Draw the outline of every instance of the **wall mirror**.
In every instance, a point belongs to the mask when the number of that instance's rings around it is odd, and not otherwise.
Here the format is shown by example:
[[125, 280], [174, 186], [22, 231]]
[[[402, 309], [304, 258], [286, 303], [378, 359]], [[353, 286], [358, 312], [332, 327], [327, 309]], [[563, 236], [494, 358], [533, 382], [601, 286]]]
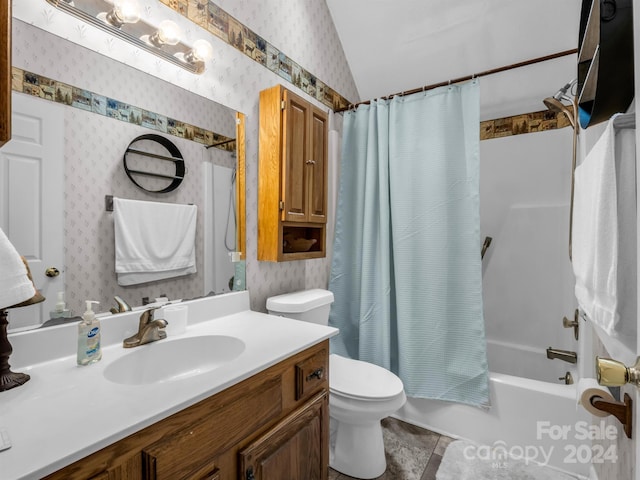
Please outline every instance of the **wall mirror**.
[[[170, 300], [195, 298], [212, 293], [217, 294], [244, 288], [245, 221], [244, 200], [245, 187], [244, 122], [243, 114], [146, 73], [13, 18], [13, 44], [30, 44], [14, 50], [12, 79], [13, 139], [0, 149], [0, 184], [23, 182], [23, 178], [13, 178], [7, 165], [19, 165], [20, 157], [12, 148], [19, 144], [21, 136], [15, 132], [22, 122], [14, 120], [23, 103], [36, 102], [37, 111], [52, 110], [54, 122], [65, 125], [56, 135], [61, 138], [61, 156], [64, 162], [60, 206], [55, 206], [46, 193], [34, 192], [33, 210], [26, 215], [14, 209], [15, 201], [0, 195], [0, 210], [9, 213], [0, 216], [0, 225], [30, 264], [36, 285], [47, 298], [47, 303], [9, 311], [10, 331], [39, 327], [49, 319], [60, 291], [64, 291], [67, 305], [74, 315], [82, 315], [84, 300], [100, 301], [99, 311], [106, 312], [117, 305], [113, 297], [119, 296], [133, 307], [140, 306], [146, 297], [151, 301], [165, 294]], [[105, 209], [105, 198], [110, 195], [137, 200], [196, 204], [198, 208], [196, 250], [197, 274], [128, 287], [119, 287], [114, 270], [113, 214]], [[180, 188], [164, 194], [144, 192], [129, 181], [122, 166], [123, 155], [130, 141], [144, 133], [157, 133], [171, 139], [180, 149], [185, 159], [186, 173]], [[40, 245], [11, 238], [17, 223], [28, 224], [24, 219], [39, 216], [61, 222], [64, 253], [59, 277], [46, 277], [48, 267], [59, 267], [39, 257]], [[60, 65], [43, 73], [29, 55], [32, 48], [42, 57], [56, 58]], [[77, 64], [92, 66], [77, 73], [77, 85], [70, 85], [55, 77]], [[51, 179], [47, 174], [38, 170], [35, 174]]]

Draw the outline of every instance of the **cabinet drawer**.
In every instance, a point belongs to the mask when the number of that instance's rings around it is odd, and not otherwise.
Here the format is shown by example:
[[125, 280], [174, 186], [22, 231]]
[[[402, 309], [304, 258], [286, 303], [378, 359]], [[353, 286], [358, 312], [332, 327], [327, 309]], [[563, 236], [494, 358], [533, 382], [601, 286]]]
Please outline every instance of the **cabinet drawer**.
[[295, 399], [300, 400], [310, 395], [326, 384], [328, 380], [328, 356], [327, 351], [323, 349], [315, 354], [299, 362], [295, 366], [296, 377], [295, 394]]
[[[214, 460], [215, 457], [272, 420], [276, 419], [281, 414], [282, 392], [280, 376], [256, 384], [252, 384], [251, 388], [237, 391], [235, 397], [226, 399], [207, 412], [198, 411], [198, 417], [181, 429], [144, 448], [142, 452], [144, 473], [144, 479], [151, 480], [194, 478], [191, 474], [206, 459]], [[204, 476], [201, 478], [215, 478], [214, 470], [210, 468], [213, 477]]]

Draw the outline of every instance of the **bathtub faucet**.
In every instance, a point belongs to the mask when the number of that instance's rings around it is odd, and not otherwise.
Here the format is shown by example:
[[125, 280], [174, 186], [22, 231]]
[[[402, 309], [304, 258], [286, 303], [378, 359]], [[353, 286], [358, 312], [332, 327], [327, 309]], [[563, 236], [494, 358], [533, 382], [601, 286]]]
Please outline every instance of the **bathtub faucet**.
[[559, 359], [569, 363], [577, 364], [577, 354], [576, 352], [558, 349], [550, 347], [546, 349], [548, 359]]

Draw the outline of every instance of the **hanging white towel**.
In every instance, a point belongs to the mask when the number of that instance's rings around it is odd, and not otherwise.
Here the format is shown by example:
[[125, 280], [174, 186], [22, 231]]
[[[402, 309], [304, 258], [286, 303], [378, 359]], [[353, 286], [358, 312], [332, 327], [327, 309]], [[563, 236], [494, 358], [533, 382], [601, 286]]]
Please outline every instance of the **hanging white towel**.
[[20, 303], [33, 297], [36, 292], [33, 284], [28, 278], [26, 268], [19, 254], [4, 232], [0, 228], [0, 308], [6, 308]]
[[131, 285], [196, 273], [195, 254], [195, 244], [197, 209], [196, 205], [188, 205], [141, 201], [114, 198], [114, 214], [115, 248], [116, 252], [115, 267], [119, 285]]
[[575, 189], [573, 223], [573, 250], [572, 262], [576, 280], [575, 293], [580, 307], [592, 321], [610, 335], [616, 335], [629, 327], [630, 322], [635, 325], [636, 296], [636, 237], [635, 233], [636, 217], [635, 194], [635, 129], [615, 129], [615, 115], [608, 123], [604, 132], [581, 164], [575, 169]]

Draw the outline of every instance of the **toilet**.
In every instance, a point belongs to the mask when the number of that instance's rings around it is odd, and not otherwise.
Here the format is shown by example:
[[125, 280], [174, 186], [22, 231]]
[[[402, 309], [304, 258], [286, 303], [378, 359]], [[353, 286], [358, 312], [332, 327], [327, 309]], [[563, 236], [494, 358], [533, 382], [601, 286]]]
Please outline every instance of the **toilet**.
[[[380, 476], [386, 469], [386, 463], [381, 425], [379, 421], [395, 412], [405, 404], [406, 397], [401, 380], [391, 372], [379, 366], [365, 362], [331, 354], [329, 358], [329, 412], [331, 420], [330, 465], [333, 469], [355, 478], [370, 479]], [[332, 292], [321, 289], [313, 289], [270, 297], [267, 301], [267, 310], [271, 314], [324, 325], [328, 324], [330, 307], [334, 299]]]

